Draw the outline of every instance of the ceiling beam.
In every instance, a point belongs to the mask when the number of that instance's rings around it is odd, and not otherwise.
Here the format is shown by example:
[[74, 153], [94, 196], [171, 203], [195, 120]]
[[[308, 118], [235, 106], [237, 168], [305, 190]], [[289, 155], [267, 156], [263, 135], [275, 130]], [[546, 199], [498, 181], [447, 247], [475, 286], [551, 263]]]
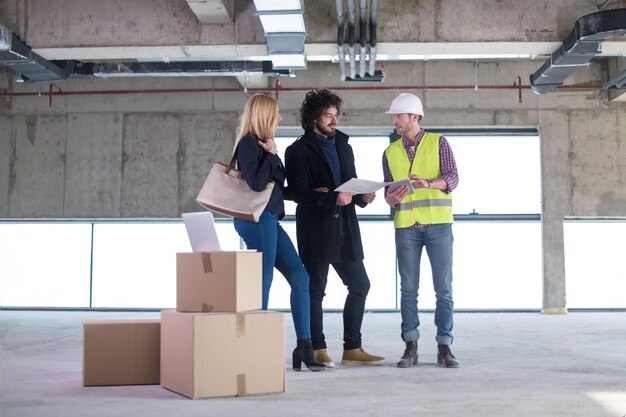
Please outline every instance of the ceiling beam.
[[232, 23], [234, 14], [234, 0], [186, 0], [191, 9], [198, 19], [201, 24], [219, 24]]

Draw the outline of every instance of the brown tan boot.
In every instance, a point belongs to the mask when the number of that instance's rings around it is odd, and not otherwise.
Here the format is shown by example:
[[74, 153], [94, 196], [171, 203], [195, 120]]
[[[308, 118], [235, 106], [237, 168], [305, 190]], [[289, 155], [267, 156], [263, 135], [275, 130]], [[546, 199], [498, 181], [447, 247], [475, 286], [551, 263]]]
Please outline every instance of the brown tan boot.
[[327, 349], [317, 349], [319, 350], [314, 350], [314, 352], [315, 358], [317, 362], [325, 364], [326, 366], [331, 368], [336, 366], [335, 365], [335, 364], [328, 354]]
[[385, 359], [384, 357], [372, 355], [368, 353], [361, 348], [353, 349], [344, 350], [341, 363], [344, 365], [385, 365]]

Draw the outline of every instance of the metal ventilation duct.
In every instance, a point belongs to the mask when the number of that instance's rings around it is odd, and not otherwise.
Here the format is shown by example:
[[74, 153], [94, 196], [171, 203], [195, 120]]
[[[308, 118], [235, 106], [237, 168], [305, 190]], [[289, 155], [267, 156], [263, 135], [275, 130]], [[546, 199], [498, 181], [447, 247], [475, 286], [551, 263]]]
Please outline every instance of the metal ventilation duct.
[[85, 66], [83, 70], [75, 73], [82, 76], [89, 75], [101, 77], [157, 77], [172, 76], [176, 77], [189, 76], [237, 76], [242, 75], [277, 76], [290, 76], [290, 70], [281, 70], [273, 68], [271, 61], [194, 61], [190, 62], [172, 62], [168, 63], [150, 62], [141, 63], [137, 62], [117, 63], [98, 63]]
[[609, 80], [601, 87], [605, 90], [618, 90], [622, 89], [626, 90], [626, 57], [618, 57], [610, 60], [608, 68]]
[[65, 79], [66, 75], [63, 69], [32, 52], [30, 48], [20, 40], [4, 26], [0, 24], [0, 64], [5, 65], [13, 70], [25, 81], [56, 81]]
[[587, 66], [593, 57], [602, 52], [602, 42], [610, 37], [619, 36], [626, 34], [626, 9], [614, 9], [599, 12], [584, 16], [577, 20], [572, 31], [559, 49], [553, 53], [548, 61], [530, 77], [531, 88], [535, 93], [542, 94], [549, 92], [562, 85], [565, 80], [578, 69]]
[[196, 61], [166, 62], [145, 62], [83, 63], [76, 61], [48, 61], [36, 54], [7, 28], [0, 24], [0, 63], [12, 69], [24, 81], [40, 82], [64, 80], [70, 78], [101, 77], [147, 77], [222, 76], [236, 76], [247, 75], [270, 76], [291, 76], [292, 72], [288, 69], [278, 69], [274, 67], [271, 61]]

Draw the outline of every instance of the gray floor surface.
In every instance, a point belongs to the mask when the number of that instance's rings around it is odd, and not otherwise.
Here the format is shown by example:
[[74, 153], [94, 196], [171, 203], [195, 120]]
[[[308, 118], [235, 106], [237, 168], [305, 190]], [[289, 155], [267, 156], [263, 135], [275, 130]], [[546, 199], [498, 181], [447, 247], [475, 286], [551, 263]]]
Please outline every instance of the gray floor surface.
[[[368, 352], [387, 356], [387, 365], [377, 367], [348, 367], [339, 365], [333, 369], [317, 373], [291, 371], [290, 352], [295, 344], [293, 328], [287, 315], [287, 351], [286, 392], [282, 394], [231, 398], [191, 400], [158, 386], [82, 387], [82, 320], [87, 319], [132, 318], [159, 318], [159, 313], [123, 312], [0, 311], [0, 417], [142, 416], [159, 417], [214, 416], [429, 416], [436, 417], [483, 416], [513, 416], [626, 417], [626, 312], [593, 312], [546, 315], [535, 313], [457, 313], [455, 317], [455, 340], [452, 350], [462, 365], [457, 370], [437, 367], [432, 313], [423, 313], [418, 366], [401, 370], [394, 365], [404, 349], [399, 336], [400, 313], [367, 313], [363, 325], [364, 347]], [[341, 358], [342, 316], [338, 313], [325, 313], [325, 327], [331, 356], [338, 362]]]

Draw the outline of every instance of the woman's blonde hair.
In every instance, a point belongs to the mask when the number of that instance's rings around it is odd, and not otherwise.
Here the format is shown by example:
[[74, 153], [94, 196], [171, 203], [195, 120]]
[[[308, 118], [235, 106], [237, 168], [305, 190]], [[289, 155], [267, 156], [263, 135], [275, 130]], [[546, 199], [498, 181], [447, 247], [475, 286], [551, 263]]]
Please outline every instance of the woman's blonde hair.
[[246, 105], [242, 119], [240, 131], [235, 144], [235, 148], [241, 139], [248, 134], [252, 134], [259, 139], [264, 140], [269, 138], [273, 138], [278, 120], [278, 103], [274, 98], [263, 94], [258, 93], [251, 96]]

